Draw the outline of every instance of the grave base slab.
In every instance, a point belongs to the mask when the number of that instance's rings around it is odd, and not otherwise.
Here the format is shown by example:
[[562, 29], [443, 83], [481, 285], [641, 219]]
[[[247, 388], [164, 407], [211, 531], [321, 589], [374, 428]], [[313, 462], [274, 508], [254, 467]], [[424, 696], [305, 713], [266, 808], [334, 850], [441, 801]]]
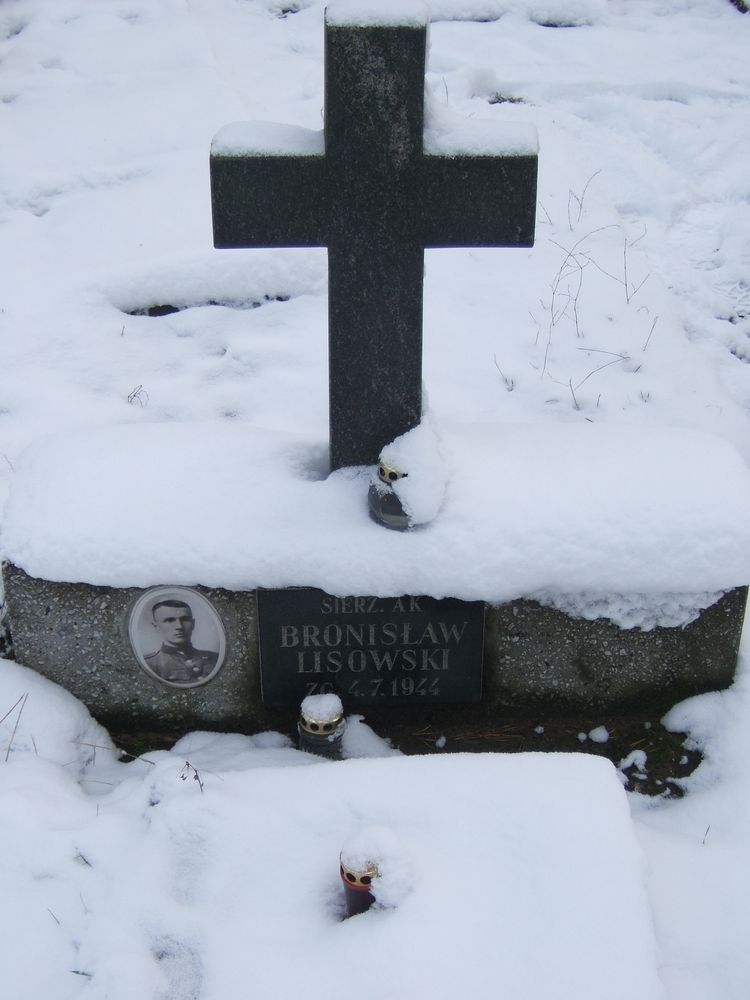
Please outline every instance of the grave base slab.
[[[127, 636], [131, 611], [143, 590], [52, 582], [33, 577], [9, 562], [2, 567], [15, 659], [71, 691], [105, 724], [122, 728], [145, 728], [165, 732], [202, 728], [254, 731], [265, 726], [282, 727], [297, 715], [298, 702], [268, 710], [262, 699], [256, 593], [203, 588], [191, 588], [211, 602], [227, 633], [224, 667], [207, 683], [186, 689], [166, 686], [139, 666]], [[581, 711], [663, 707], [693, 695], [728, 687], [733, 681], [747, 597], [747, 587], [733, 589], [683, 628], [623, 629], [606, 620], [583, 620], [524, 599], [485, 609], [482, 700], [460, 709], [469, 725], [473, 714], [483, 727], [489, 718], [500, 720], [509, 712], [527, 709], [550, 716]], [[429, 707], [416, 699], [393, 708], [400, 718], [411, 715], [417, 722]]]

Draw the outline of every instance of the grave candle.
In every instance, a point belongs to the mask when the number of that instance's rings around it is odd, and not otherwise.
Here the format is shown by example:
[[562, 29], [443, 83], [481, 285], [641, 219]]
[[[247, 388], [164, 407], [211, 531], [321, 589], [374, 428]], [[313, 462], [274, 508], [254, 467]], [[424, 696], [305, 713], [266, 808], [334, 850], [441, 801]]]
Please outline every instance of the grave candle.
[[378, 523], [393, 530], [405, 531], [410, 527], [410, 522], [399, 498], [392, 490], [392, 484], [408, 474], [384, 462], [381, 457], [378, 466], [378, 478], [381, 482], [372, 482], [369, 488], [368, 500], [370, 515]]
[[346, 861], [342, 852], [340, 863], [340, 873], [344, 889], [348, 916], [350, 917], [367, 911], [376, 900], [371, 890], [373, 881], [378, 875], [378, 868], [373, 862], [369, 863], [363, 868], [356, 868]]
[[332, 759], [341, 759], [342, 739], [346, 724], [343, 714], [343, 708], [340, 698], [334, 694], [319, 694], [306, 697], [301, 704], [300, 717], [298, 724], [299, 749], [320, 756]]

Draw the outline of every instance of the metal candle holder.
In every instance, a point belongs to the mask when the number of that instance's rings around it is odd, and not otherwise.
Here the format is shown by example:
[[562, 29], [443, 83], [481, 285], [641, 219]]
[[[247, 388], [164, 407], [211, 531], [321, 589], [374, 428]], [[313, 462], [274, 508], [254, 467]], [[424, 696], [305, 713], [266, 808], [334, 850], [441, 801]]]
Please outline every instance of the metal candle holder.
[[354, 869], [340, 858], [340, 873], [344, 889], [347, 908], [347, 916], [350, 917], [367, 911], [375, 901], [375, 897], [372, 892], [372, 883], [378, 874], [377, 866], [371, 862], [362, 869]]
[[346, 724], [343, 713], [337, 715], [332, 718], [321, 719], [311, 716], [305, 709], [303, 702], [298, 723], [298, 746], [301, 751], [309, 752], [328, 759], [341, 759], [342, 753], [342, 739]]
[[392, 488], [394, 483], [409, 474], [386, 463], [381, 458], [378, 465], [378, 476], [379, 482], [372, 482], [369, 488], [368, 498], [370, 515], [378, 523], [392, 530], [403, 531], [408, 530], [410, 526], [410, 520], [403, 507], [399, 498]]

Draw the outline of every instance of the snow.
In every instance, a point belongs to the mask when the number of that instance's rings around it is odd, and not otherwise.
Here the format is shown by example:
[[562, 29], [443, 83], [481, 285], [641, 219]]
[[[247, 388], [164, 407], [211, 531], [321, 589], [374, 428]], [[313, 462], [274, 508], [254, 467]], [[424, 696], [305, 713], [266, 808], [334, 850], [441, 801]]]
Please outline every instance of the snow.
[[365, 826], [359, 829], [346, 840], [340, 854], [341, 863], [353, 872], [366, 872], [373, 866], [376, 873], [371, 889], [377, 907], [388, 909], [400, 906], [405, 900], [414, 887], [414, 863], [397, 836], [390, 828], [378, 826]]
[[428, 156], [457, 155], [484, 156], [501, 155], [512, 156], [535, 155], [538, 151], [538, 137], [536, 129], [531, 124], [499, 122], [489, 118], [466, 118], [452, 113], [432, 99], [427, 105], [425, 118], [424, 151]]
[[[2, 695], [24, 687], [30, 696], [15, 732], [2, 723], [2, 746], [11, 748], [0, 768], [0, 868], [8, 902], [0, 926], [7, 988], [17, 997], [61, 996], [218, 998], [239, 996], [249, 983], [264, 996], [350, 997], [354, 981], [367, 997], [407, 995], [449, 998], [461, 987], [476, 998], [495, 997], [499, 981], [520, 1000], [551, 994], [565, 1000], [606, 992], [612, 998], [661, 998], [657, 950], [643, 879], [643, 864], [622, 788], [611, 763], [583, 755], [474, 755], [323, 761], [285, 747], [277, 737], [260, 746], [250, 737], [195, 733], [169, 751], [151, 752], [127, 764], [117, 762], [103, 739], [81, 773], [68, 762], [81, 754], [77, 736], [87, 713], [69, 697], [63, 710], [55, 686], [7, 663], [2, 676]], [[341, 852], [347, 860], [376, 860], [375, 909], [345, 922], [338, 860]], [[52, 721], [58, 735], [37, 754], [32, 745]]]
[[301, 715], [310, 720], [321, 722], [329, 722], [339, 719], [343, 716], [343, 706], [339, 697], [333, 694], [310, 695], [301, 702]]
[[389, 466], [405, 473], [402, 477], [394, 482], [392, 486], [412, 526], [427, 524], [437, 516], [444, 500], [447, 483], [447, 473], [445, 460], [441, 452], [440, 436], [430, 417], [426, 415], [420, 424], [385, 447], [381, 452], [381, 459]]
[[428, 4], [415, 0], [334, 0], [326, 6], [326, 22], [332, 26], [376, 26], [374, 25], [421, 27], [427, 23], [429, 11]]
[[343, 756], [348, 759], [391, 756], [401, 756], [401, 751], [392, 747], [389, 743], [376, 734], [366, 723], [362, 715], [351, 715], [346, 718], [346, 725], [342, 739]]
[[[691, 157], [697, 129], [705, 129], [705, 102], [713, 92], [723, 116], [716, 128], [728, 145], [743, 141], [733, 124], [745, 65], [733, 59], [734, 38], [723, 44], [722, 68], [689, 41], [717, 20], [684, 15], [684, 31], [665, 34], [658, 16], [648, 20], [649, 32], [636, 12], [590, 30], [607, 32], [612, 49], [604, 68], [588, 28], [562, 33], [506, 18], [488, 24], [433, 24], [427, 82], [432, 123], [443, 121], [446, 150], [462, 135], [457, 121], [495, 148], [495, 133], [541, 134], [539, 225], [534, 250], [428, 251], [425, 286], [425, 378], [432, 403], [424, 454], [411, 454], [414, 471], [397, 486], [417, 526], [411, 537], [396, 538], [368, 521], [367, 477], [353, 470], [327, 477], [325, 251], [211, 251], [205, 152], [211, 136], [241, 109], [283, 122], [259, 121], [219, 131], [221, 148], [320, 151], [321, 6], [272, 20], [247, 4], [246, 19], [231, 4], [205, 19], [178, 17], [170, 8], [124, 20], [107, 6], [91, 23], [60, 21], [77, 73], [104, 80], [132, 109], [116, 135], [132, 152], [80, 131], [80, 142], [56, 161], [54, 184], [26, 121], [56, 122], [58, 92], [33, 70], [54, 40], [53, 15], [8, 38], [8, 62], [36, 58], [20, 79], [20, 93], [47, 96], [28, 109], [29, 96], [5, 104], [13, 149], [26, 152], [32, 170], [9, 158], [5, 166], [6, 228], [17, 249], [6, 268], [2, 490], [10, 493], [0, 535], [3, 554], [34, 575], [125, 586], [201, 583], [229, 587], [317, 585], [334, 593], [452, 595], [499, 602], [525, 595], [583, 617], [607, 617], [625, 626], [685, 625], [728, 588], [748, 582], [745, 260], [724, 202], [736, 199], [737, 233], [746, 210], [746, 175], [711, 156], [693, 181], [723, 188], [700, 193], [700, 211], [715, 215], [725, 247], [708, 261], [704, 255], [705, 228], [682, 230], [690, 211], [676, 200], [683, 139]], [[88, 30], [124, 45], [135, 31], [155, 45], [170, 10], [185, 48], [173, 63], [149, 64], [148, 81], [128, 99], [118, 61], [112, 75], [82, 44]], [[232, 56], [238, 31], [275, 52], [262, 102], [256, 77]], [[179, 114], [182, 130], [166, 146], [164, 128], [153, 128], [153, 149], [132, 119], [155, 100]], [[177, 513], [189, 530], [190, 543], [177, 545], [163, 528]], [[186, 60], [196, 70], [188, 94], [173, 92], [174, 76]], [[677, 77], [682, 59], [712, 81], [699, 87]], [[219, 75], [203, 40], [226, 45]], [[635, 84], [632, 58], [642, 45], [649, 59]], [[661, 124], [644, 132], [641, 103]], [[31, 276], [45, 275], [45, 296], [34, 294]], [[73, 71], [60, 71], [62, 87], [79, 87]], [[144, 316], [150, 307], [173, 305], [172, 315]], [[609, 121], [619, 124], [610, 157]], [[186, 483], [186, 489], [162, 489], [163, 482]], [[103, 112], [91, 88], [92, 114]]]
[[78, 779], [96, 759], [98, 749], [110, 755], [116, 750], [109, 735], [90, 715], [83, 705], [64, 689], [43, 679], [32, 670], [10, 661], [2, 661], [2, 721], [0, 725], [3, 738], [2, 759], [7, 762], [11, 754], [30, 758], [37, 757], [47, 762], [64, 768], [74, 779]]
[[[746, 464], [750, 458], [749, 19], [723, 0], [433, 0], [426, 86], [429, 107], [444, 109], [447, 138], [460, 128], [538, 131], [540, 171], [536, 246], [527, 250], [436, 250], [426, 253], [424, 375], [447, 485], [435, 518], [405, 538], [378, 528], [365, 515], [370, 469], [327, 478], [325, 251], [213, 251], [207, 174], [209, 142], [230, 121], [278, 122], [319, 134], [323, 103], [322, 0], [130, 0], [6, 0], [0, 7], [0, 233], [0, 501], [6, 506], [0, 547], [33, 567], [82, 577], [116, 565], [115, 583], [193, 583], [220, 572], [221, 517], [196, 519], [201, 494], [216, 507], [219, 487], [238, 491], [223, 544], [254, 556], [227, 567], [245, 581], [285, 579], [287, 533], [299, 541], [298, 564], [336, 593], [365, 573], [375, 592], [434, 592], [436, 567], [446, 582], [501, 594], [522, 588], [576, 613], [620, 617], [624, 624], [681, 623], [747, 574]], [[750, 694], [746, 647], [735, 687], [676, 706], [669, 723], [687, 729], [706, 757], [680, 801], [626, 798], [613, 769], [588, 757], [465, 757], [403, 758], [356, 716], [346, 722], [343, 762], [318, 762], [277, 734], [187, 734], [172, 750], [114, 764], [110, 739], [77, 702], [10, 661], [0, 669], [0, 822], [4, 990], [12, 997], [224, 998], [252, 992], [273, 997], [361, 992], [372, 997], [448, 994], [577, 997], [662, 995], [669, 1000], [745, 1000], [750, 979], [746, 916], [750, 885]], [[399, 906], [342, 922], [337, 853], [358, 828], [386, 825], [397, 839], [415, 879]], [[317, 540], [339, 518], [342, 536], [338, 567], [315, 568]], [[443, 537], [453, 556], [423, 573]], [[380, 953], [391, 961], [372, 981], [362, 977]], [[469, 863], [497, 875], [489, 892]], [[179, 308], [172, 315], [145, 315], [160, 304]]]
[[606, 20], [608, 9], [606, 0], [431, 0], [430, 7], [431, 20], [464, 20], [491, 21], [507, 15], [524, 17], [540, 25], [568, 27], [590, 25]]
[[325, 149], [324, 132], [276, 123], [259, 121], [260, 122], [236, 122], [223, 127], [212, 140], [211, 149], [213, 154], [230, 156], [247, 155], [324, 155]]
[[[713, 435], [683, 428], [640, 428], [602, 424], [471, 424], [440, 430], [429, 420], [384, 450], [385, 460], [410, 473], [394, 487], [419, 528], [407, 534], [386, 531], [370, 520], [365, 503], [371, 470], [351, 467], [322, 478], [324, 440], [231, 422], [178, 422], [116, 426], [41, 438], [18, 460], [1, 536], [6, 555], [30, 574], [52, 580], [144, 587], [163, 583], [233, 588], [315, 586], [339, 596], [358, 593], [384, 597], [410, 593], [504, 602], [525, 595], [590, 618], [604, 614], [627, 625], [684, 624], [727, 589], [747, 583], [750, 560], [750, 475], [735, 448]], [[163, 484], [192, 484], [176, 494]], [[174, 538], [175, 523], [189, 544]]]

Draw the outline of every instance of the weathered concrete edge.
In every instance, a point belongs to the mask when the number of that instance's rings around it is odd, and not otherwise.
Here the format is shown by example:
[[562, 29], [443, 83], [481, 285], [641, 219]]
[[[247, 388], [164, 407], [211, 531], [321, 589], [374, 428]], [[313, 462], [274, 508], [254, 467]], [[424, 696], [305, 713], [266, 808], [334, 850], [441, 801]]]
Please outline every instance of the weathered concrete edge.
[[730, 687], [735, 675], [749, 587], [743, 586], [731, 590], [684, 627], [659, 627], [646, 631], [636, 628], [624, 629], [604, 618], [593, 621], [576, 618], [528, 600], [520, 600], [498, 607], [487, 608], [485, 643], [485, 704], [497, 707], [543, 706], [548, 709], [631, 708], [649, 701], [674, 703], [690, 696]]

